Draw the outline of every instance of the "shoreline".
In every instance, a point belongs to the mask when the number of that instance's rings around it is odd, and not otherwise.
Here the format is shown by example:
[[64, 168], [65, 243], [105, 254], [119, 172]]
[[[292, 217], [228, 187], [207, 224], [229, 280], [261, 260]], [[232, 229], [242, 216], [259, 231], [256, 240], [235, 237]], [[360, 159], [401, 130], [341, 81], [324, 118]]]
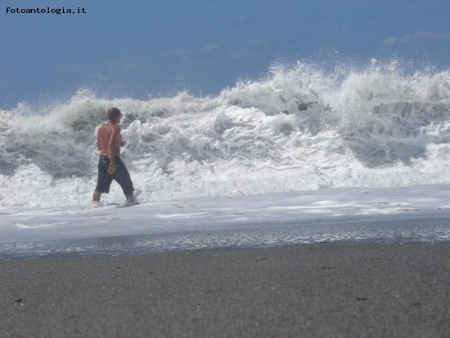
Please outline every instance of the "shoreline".
[[215, 249], [226, 248], [231, 249], [264, 248], [303, 244], [310, 244], [326, 242], [333, 243], [343, 242], [406, 243], [420, 242], [435, 243], [450, 241], [450, 217], [430, 217], [428, 218], [400, 219], [386, 220], [381, 219], [358, 221], [297, 223], [299, 224], [283, 223], [271, 225], [227, 229], [191, 230], [162, 233], [138, 234], [83, 238], [29, 241], [6, 243], [0, 243], [0, 259], [16, 258], [64, 256], [113, 256], [133, 254], [147, 254], [188, 250]]
[[31, 259], [0, 259], [0, 314], [0, 335], [7, 337], [25, 336], [34, 337], [58, 336], [71, 337], [96, 337], [100, 336], [133, 337], [150, 336], [167, 337], [292, 336], [441, 337], [450, 335], [450, 242], [428, 243], [417, 242], [402, 244], [363, 242], [333, 242], [320, 244], [303, 244], [267, 248], [186, 250], [136, 255], [39, 257]]

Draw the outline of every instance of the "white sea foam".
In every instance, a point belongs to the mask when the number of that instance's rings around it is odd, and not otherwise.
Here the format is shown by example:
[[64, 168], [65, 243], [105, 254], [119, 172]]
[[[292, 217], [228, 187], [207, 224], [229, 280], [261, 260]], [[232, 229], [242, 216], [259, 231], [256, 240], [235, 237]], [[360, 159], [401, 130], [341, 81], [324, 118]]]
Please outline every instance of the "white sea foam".
[[[90, 200], [96, 181], [97, 151], [95, 145], [96, 130], [105, 119], [105, 111], [112, 106], [118, 107], [124, 114], [122, 135], [129, 143], [121, 154], [130, 171], [141, 202], [200, 196], [244, 195], [341, 187], [386, 187], [441, 183], [450, 183], [450, 100], [450, 75], [449, 71], [433, 72], [417, 72], [407, 76], [394, 64], [384, 64], [374, 61], [367, 68], [360, 70], [338, 68], [333, 72], [326, 72], [310, 64], [299, 63], [294, 67], [273, 67], [267, 77], [257, 81], [241, 82], [232, 88], [225, 89], [216, 97], [195, 97], [183, 92], [173, 97], [143, 100], [124, 98], [110, 100], [98, 97], [87, 89], [80, 90], [66, 103], [56, 104], [45, 110], [37, 110], [25, 104], [19, 104], [14, 110], [0, 111], [0, 206], [18, 206], [39, 207], [81, 205]], [[104, 200], [122, 200], [122, 192], [114, 183], [111, 192]]]
[[[339, 188], [297, 192], [289, 192], [227, 197], [198, 197], [147, 203], [129, 208], [68, 206], [53, 208], [4, 207], [5, 212], [0, 216], [0, 256], [10, 251], [5, 243], [36, 242], [67, 239], [78, 240], [98, 238], [109, 248], [115, 237], [124, 237], [121, 242], [131, 242], [144, 240], [128, 237], [135, 235], [147, 235], [151, 237], [148, 246], [162, 249], [211, 247], [240, 245], [247, 246], [279, 244], [312, 243], [323, 241], [356, 240], [362, 239], [404, 241], [435, 241], [448, 240], [450, 232], [450, 207], [448, 200], [450, 184], [408, 187], [374, 188]], [[51, 250], [52, 244], [41, 244], [44, 250]], [[194, 246], [184, 245], [193, 239]]]

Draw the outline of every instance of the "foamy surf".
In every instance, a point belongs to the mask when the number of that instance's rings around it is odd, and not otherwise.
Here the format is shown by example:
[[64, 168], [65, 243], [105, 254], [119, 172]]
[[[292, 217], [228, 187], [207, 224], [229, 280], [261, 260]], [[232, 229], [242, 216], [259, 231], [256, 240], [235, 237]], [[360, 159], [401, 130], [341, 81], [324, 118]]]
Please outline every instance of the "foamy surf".
[[[104, 120], [106, 108], [117, 106], [124, 114], [122, 135], [129, 141], [122, 156], [140, 193], [139, 200], [144, 203], [179, 198], [244, 195], [301, 191], [343, 187], [389, 187], [449, 183], [450, 130], [449, 117], [450, 72], [417, 71], [407, 76], [396, 62], [384, 64], [374, 61], [364, 69], [356, 70], [343, 67], [327, 72], [312, 64], [299, 63], [293, 67], [273, 67], [266, 78], [256, 81], [241, 82], [213, 97], [195, 97], [184, 92], [172, 97], [143, 100], [128, 98], [107, 99], [98, 97], [87, 89], [79, 90], [67, 103], [54, 103], [42, 111], [25, 104], [19, 104], [15, 109], [0, 112], [0, 207], [46, 207], [82, 205], [90, 200], [95, 184], [98, 155], [95, 145], [96, 130]], [[113, 183], [111, 194], [103, 197], [105, 203], [121, 200], [123, 192]]]
[[[306, 224], [397, 220], [433, 218], [450, 218], [449, 185], [432, 185], [427, 186], [384, 188], [337, 188], [303, 192], [290, 192], [242, 196], [200, 197], [153, 202], [125, 208], [93, 207], [90, 201], [81, 206], [71, 206], [56, 208], [4, 207], [0, 223], [0, 243], [12, 242], [91, 238], [151, 234], [176, 233], [180, 232], [230, 230], [274, 227], [278, 229], [288, 226], [296, 226], [301, 228]], [[426, 230], [434, 240], [449, 239], [450, 225], [439, 233], [433, 229]], [[349, 233], [342, 232], [341, 235], [332, 235], [335, 240], [357, 238]], [[358, 236], [370, 238], [374, 236], [359, 230]]]
[[119, 209], [79, 207], [49, 208], [3, 208], [8, 212], [3, 214], [0, 223], [0, 257], [66, 254], [103, 254], [111, 255], [182, 250], [221, 248], [225, 247], [242, 248], [343, 241], [380, 241], [388, 243], [403, 243], [419, 241], [431, 243], [450, 240], [450, 223], [449, 184], [428, 186], [385, 188], [340, 188], [301, 192], [292, 192], [226, 197], [201, 197], [155, 202]]

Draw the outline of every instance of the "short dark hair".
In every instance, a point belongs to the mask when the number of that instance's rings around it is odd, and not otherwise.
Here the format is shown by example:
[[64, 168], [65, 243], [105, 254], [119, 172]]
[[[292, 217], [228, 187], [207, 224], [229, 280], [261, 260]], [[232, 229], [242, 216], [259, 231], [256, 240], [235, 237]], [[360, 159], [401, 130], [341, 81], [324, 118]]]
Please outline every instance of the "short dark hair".
[[114, 107], [113, 107], [109, 109], [107, 113], [108, 119], [111, 120], [117, 117], [122, 115], [119, 109]]

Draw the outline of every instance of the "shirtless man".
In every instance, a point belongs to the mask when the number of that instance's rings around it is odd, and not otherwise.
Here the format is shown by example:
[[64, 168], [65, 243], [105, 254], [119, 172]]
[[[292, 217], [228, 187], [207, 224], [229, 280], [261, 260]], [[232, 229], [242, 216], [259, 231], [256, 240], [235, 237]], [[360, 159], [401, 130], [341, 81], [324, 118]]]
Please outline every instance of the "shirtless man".
[[128, 171], [120, 158], [120, 147], [126, 145], [126, 141], [123, 141], [120, 133], [121, 129], [118, 125], [122, 117], [120, 110], [116, 108], [110, 108], [107, 113], [108, 119], [108, 123], [99, 128], [97, 136], [97, 145], [100, 152], [100, 157], [98, 165], [98, 179], [96, 188], [93, 195], [93, 202], [98, 204], [102, 193], [109, 193], [111, 183], [113, 179], [120, 185], [127, 199], [124, 206], [135, 205], [133, 194], [134, 188]]

